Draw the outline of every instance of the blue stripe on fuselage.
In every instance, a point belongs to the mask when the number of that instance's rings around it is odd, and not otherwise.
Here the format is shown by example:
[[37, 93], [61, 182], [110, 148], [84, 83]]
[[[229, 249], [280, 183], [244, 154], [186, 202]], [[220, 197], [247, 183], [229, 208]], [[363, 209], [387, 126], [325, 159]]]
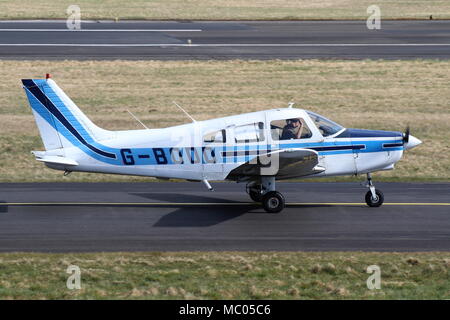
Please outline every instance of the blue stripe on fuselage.
[[347, 128], [341, 133], [337, 136], [334, 138], [370, 138], [379, 137], [377, 138], [384, 137], [388, 138], [391, 137], [402, 137], [402, 133], [400, 132], [391, 131], [373, 130]]
[[[370, 137], [366, 140], [350, 141], [338, 141], [341, 139], [336, 139], [332, 142], [299, 143], [294, 143], [280, 144], [280, 148], [305, 148], [310, 149], [321, 148], [317, 150], [320, 155], [343, 154], [357, 152], [362, 153], [379, 152], [388, 151], [403, 150], [403, 146], [392, 148], [384, 148], [382, 144], [398, 142], [398, 138], [392, 136], [390, 140], [370, 140]], [[348, 148], [339, 150], [339, 147], [346, 147]], [[329, 150], [324, 150], [324, 147], [329, 147]], [[363, 144], [366, 148], [362, 148]]]

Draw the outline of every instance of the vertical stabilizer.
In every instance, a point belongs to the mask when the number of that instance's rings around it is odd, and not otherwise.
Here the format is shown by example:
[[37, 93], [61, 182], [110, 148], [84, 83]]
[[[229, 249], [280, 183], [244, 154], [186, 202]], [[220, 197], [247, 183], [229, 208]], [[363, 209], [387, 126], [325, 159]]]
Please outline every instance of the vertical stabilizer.
[[113, 132], [106, 130], [100, 128], [93, 123], [58, 86], [52, 79], [23, 79], [22, 82], [30, 104], [46, 150], [52, 150], [83, 145], [91, 149], [94, 142], [113, 138]]

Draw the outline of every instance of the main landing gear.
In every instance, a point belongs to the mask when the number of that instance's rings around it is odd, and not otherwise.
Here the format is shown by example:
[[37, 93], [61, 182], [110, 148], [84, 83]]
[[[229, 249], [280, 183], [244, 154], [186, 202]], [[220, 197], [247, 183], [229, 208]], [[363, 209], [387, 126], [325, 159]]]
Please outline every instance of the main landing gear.
[[376, 189], [372, 182], [371, 174], [367, 172], [367, 183], [366, 185], [369, 189], [365, 196], [365, 200], [368, 206], [371, 207], [378, 207], [382, 205], [384, 201], [384, 196], [382, 192], [380, 190]]
[[275, 190], [275, 177], [261, 177], [261, 181], [260, 184], [253, 182], [249, 183], [246, 188], [249, 195], [252, 200], [256, 202], [261, 202], [265, 211], [271, 213], [276, 213], [280, 212], [284, 209], [285, 205], [285, 200], [283, 195], [279, 192]]

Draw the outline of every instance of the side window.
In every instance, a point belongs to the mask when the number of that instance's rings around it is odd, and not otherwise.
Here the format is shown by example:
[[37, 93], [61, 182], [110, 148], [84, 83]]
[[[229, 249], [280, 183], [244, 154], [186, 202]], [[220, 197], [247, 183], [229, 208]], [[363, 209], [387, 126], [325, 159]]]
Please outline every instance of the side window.
[[264, 131], [264, 123], [262, 122], [256, 122], [258, 123], [253, 123], [244, 125], [236, 126], [234, 130], [235, 138], [235, 142], [238, 143], [247, 143], [264, 141], [265, 140]]
[[293, 118], [291, 119], [275, 120], [271, 122], [271, 129], [272, 139], [276, 141], [279, 140], [304, 139], [311, 138], [313, 134], [302, 118]]
[[206, 143], [225, 143], [226, 141], [226, 130], [222, 129], [224, 130], [218, 130], [210, 132], [207, 132], [203, 137], [203, 141]]

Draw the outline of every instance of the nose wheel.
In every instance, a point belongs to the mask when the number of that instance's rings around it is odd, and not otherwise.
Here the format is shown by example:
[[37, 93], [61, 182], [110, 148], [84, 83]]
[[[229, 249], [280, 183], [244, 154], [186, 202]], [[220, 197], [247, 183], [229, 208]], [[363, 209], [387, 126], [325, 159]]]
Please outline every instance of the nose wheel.
[[384, 197], [383, 193], [379, 190], [375, 189], [375, 197], [373, 196], [371, 191], [368, 191], [365, 196], [365, 200], [368, 206], [371, 207], [378, 207], [382, 205], [384, 201]]
[[371, 207], [379, 207], [383, 204], [384, 200], [384, 196], [382, 192], [380, 190], [376, 189], [372, 182], [371, 174], [367, 172], [367, 186], [369, 189], [365, 196], [365, 200], [368, 206]]

